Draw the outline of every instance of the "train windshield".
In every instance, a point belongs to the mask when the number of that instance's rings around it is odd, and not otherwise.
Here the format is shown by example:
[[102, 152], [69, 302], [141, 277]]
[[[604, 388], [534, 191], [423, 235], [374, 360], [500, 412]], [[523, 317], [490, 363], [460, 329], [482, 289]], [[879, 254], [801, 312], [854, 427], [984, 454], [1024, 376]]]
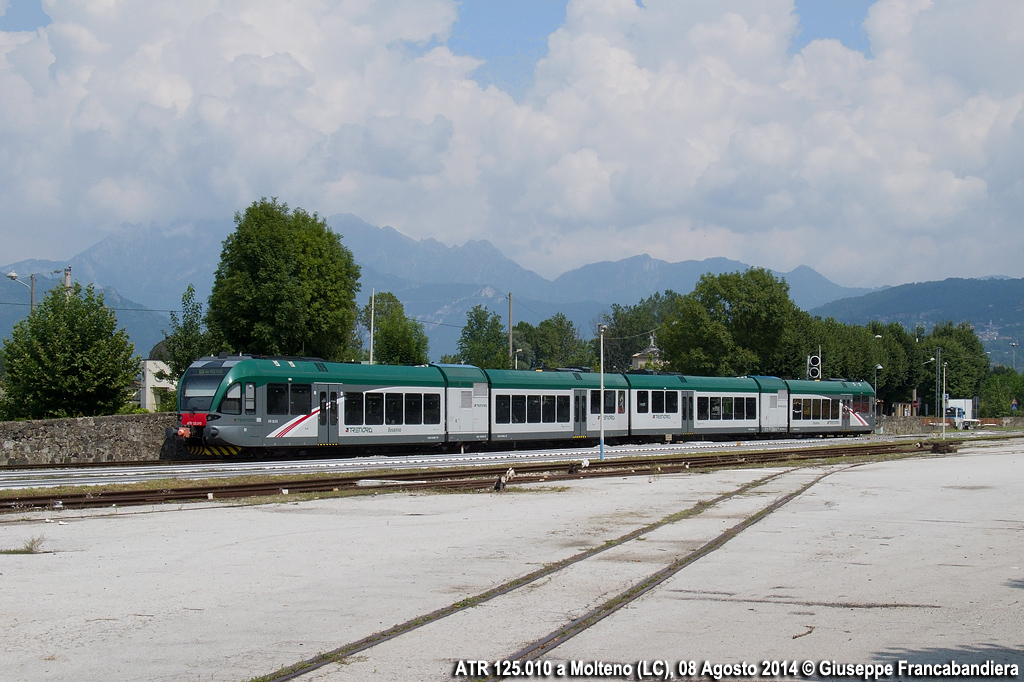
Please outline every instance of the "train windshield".
[[211, 409], [213, 399], [218, 387], [230, 368], [224, 367], [200, 367], [187, 369], [181, 380], [181, 403], [178, 410], [206, 412]]

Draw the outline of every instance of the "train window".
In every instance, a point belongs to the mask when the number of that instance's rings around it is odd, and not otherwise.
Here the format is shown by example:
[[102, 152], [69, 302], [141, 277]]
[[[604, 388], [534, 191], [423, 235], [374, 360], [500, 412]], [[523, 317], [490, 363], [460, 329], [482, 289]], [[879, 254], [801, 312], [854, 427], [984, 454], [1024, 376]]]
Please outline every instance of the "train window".
[[757, 420], [756, 408], [757, 400], [754, 396], [745, 398], [746, 410], [746, 419], [751, 420]]
[[733, 397], [722, 397], [722, 414], [721, 418], [724, 420], [733, 420]]
[[330, 394], [330, 417], [329, 421], [330, 425], [335, 426], [338, 424], [338, 392], [332, 391]]
[[250, 382], [245, 384], [245, 410], [246, 414], [255, 414], [256, 410], [256, 388], [255, 384]]
[[571, 401], [570, 396], [564, 395], [556, 396], [556, 420], [560, 423], [566, 423], [570, 422], [571, 406]]
[[603, 414], [614, 414], [616, 409], [615, 402], [615, 390], [606, 390], [604, 395]]
[[618, 414], [625, 414], [626, 408], [626, 392], [621, 390], [617, 392], [617, 410]]
[[665, 391], [651, 391], [651, 412], [661, 414], [665, 412]]
[[511, 411], [512, 415], [512, 423], [517, 424], [526, 423], [526, 395], [514, 395], [511, 397], [512, 403], [512, 407]]
[[382, 425], [384, 422], [384, 394], [380, 393], [365, 393], [365, 425]]
[[802, 420], [803, 410], [802, 399], [794, 398], [792, 401], [792, 420]]
[[542, 397], [542, 423], [555, 423], [555, 396], [551, 395], [546, 395]]
[[276, 383], [271, 383], [267, 385], [267, 413], [271, 415], [284, 415], [288, 414], [288, 384]]
[[424, 394], [423, 399], [423, 424], [441, 424], [441, 403], [440, 394]]
[[647, 413], [649, 409], [649, 402], [648, 391], [644, 390], [638, 390], [636, 395], [637, 397], [637, 413]]
[[508, 424], [511, 420], [511, 396], [507, 395], [495, 395], [495, 423], [500, 424]]
[[591, 393], [590, 398], [591, 414], [600, 414], [600, 407], [601, 403], [600, 398], [600, 391], [596, 390], [592, 390]]
[[812, 399], [806, 398], [808, 399], [803, 399], [803, 420], [812, 420]]
[[710, 420], [722, 420], [722, 397], [710, 397]]
[[385, 423], [389, 425], [401, 425], [403, 422], [403, 398], [402, 394], [392, 393], [385, 394]]
[[708, 420], [710, 416], [709, 409], [709, 397], [697, 397], [697, 420]]
[[312, 389], [310, 384], [292, 384], [290, 392], [290, 412], [294, 415], [309, 414], [312, 410]]
[[219, 411], [226, 414], [240, 414], [242, 405], [241, 396], [242, 385], [238, 383], [231, 384], [221, 402]]
[[346, 393], [344, 397], [344, 408], [345, 412], [344, 423], [347, 425], [363, 425], [363, 393]]
[[679, 393], [676, 391], [665, 391], [665, 412], [668, 413], [675, 414], [679, 412]]
[[319, 391], [319, 411], [318, 413], [319, 425], [323, 426], [327, 424], [328, 412], [329, 410], [327, 400], [327, 391]]
[[742, 420], [747, 418], [745, 412], [745, 399], [742, 397], [734, 397], [734, 419], [738, 420]]
[[223, 367], [213, 368], [201, 367], [203, 368], [190, 368], [186, 370], [180, 382], [183, 404], [178, 407], [183, 411], [193, 410], [200, 411], [208, 411], [212, 406], [213, 399], [223, 377], [229, 369]]
[[821, 399], [816, 398], [812, 400], [812, 420], [821, 420]]
[[541, 423], [541, 396], [531, 395], [527, 397], [527, 423]]
[[405, 411], [405, 424], [417, 425], [422, 423], [422, 408], [423, 398], [422, 394], [414, 393], [412, 394], [405, 394], [404, 398], [405, 402], [404, 413]]
[[840, 417], [840, 408], [841, 404], [839, 400], [834, 399], [830, 401], [831, 403], [830, 418], [837, 421]]

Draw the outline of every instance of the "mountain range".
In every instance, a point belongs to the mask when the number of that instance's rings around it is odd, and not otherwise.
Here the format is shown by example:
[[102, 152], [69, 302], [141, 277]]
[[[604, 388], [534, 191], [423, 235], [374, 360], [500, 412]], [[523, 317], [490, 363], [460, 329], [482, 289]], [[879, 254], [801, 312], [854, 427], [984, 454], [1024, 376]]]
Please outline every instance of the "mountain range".
[[[718, 274], [748, 269], [748, 264], [723, 258], [669, 262], [644, 254], [619, 260], [585, 265], [550, 280], [513, 262], [487, 241], [473, 241], [450, 247], [434, 239], [414, 240], [390, 227], [376, 227], [350, 214], [336, 214], [325, 219], [351, 251], [362, 270], [359, 303], [366, 304], [372, 291], [391, 291], [404, 303], [407, 314], [424, 322], [433, 359], [454, 352], [468, 310], [481, 303], [507, 320], [509, 292], [513, 299], [513, 323], [524, 319], [534, 325], [558, 312], [565, 314], [586, 337], [592, 333], [598, 316], [613, 304], [631, 305], [666, 288], [687, 294], [704, 273]], [[198, 300], [206, 302], [220, 257], [221, 243], [233, 227], [227, 223], [211, 222], [178, 225], [167, 231], [136, 229], [110, 236], [67, 261], [29, 260], [2, 266], [2, 272], [17, 271], [25, 282], [30, 272], [47, 273], [71, 265], [74, 279], [92, 282], [104, 290], [106, 300], [134, 340], [139, 353], [146, 354], [169, 327], [168, 311], [179, 309], [182, 294], [190, 282], [195, 287]], [[775, 272], [789, 283], [791, 296], [800, 308], [845, 321], [875, 318], [872, 301], [899, 311], [899, 300], [915, 301], [908, 293], [921, 284], [878, 290], [842, 287], [803, 265], [791, 272]], [[0, 335], [7, 337], [13, 324], [27, 313], [27, 289], [5, 277], [0, 283]], [[954, 317], [942, 317], [946, 308], [932, 306], [925, 312], [892, 312], [892, 320], [903, 321], [898, 315], [945, 319], [976, 319], [966, 314], [978, 312], [978, 306], [959, 306]], [[37, 302], [58, 277], [37, 276]], [[1024, 280], [986, 280], [996, 287]]]

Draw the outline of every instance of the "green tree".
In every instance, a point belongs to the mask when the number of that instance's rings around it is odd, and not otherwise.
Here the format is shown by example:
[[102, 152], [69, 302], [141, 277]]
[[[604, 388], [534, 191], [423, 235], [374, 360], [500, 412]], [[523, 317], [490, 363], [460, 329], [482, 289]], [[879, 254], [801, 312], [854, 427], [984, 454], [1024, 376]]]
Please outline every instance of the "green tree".
[[126, 332], [118, 327], [115, 313], [104, 306], [102, 294], [97, 294], [91, 284], [84, 289], [79, 282], [68, 291], [61, 288], [53, 289], [27, 318], [16, 324], [0, 352], [0, 362], [4, 366], [2, 412], [10, 419], [105, 415], [117, 413], [129, 400], [141, 363]]
[[665, 357], [675, 371], [720, 375], [751, 374], [775, 374], [793, 362], [787, 355], [786, 333], [800, 312], [789, 297], [789, 285], [764, 268], [752, 268], [747, 271], [717, 275], [706, 274], [701, 277], [694, 290], [677, 301], [658, 334]]
[[481, 305], [477, 305], [467, 312], [467, 322], [458, 341], [458, 358], [465, 363], [488, 369], [508, 369], [510, 365], [507, 341], [507, 335], [500, 316], [489, 312], [487, 308]]
[[[632, 355], [644, 349], [649, 345], [651, 332], [657, 330], [675, 310], [682, 296], [674, 291], [666, 290], [663, 294], [657, 293], [632, 306], [613, 304], [610, 313], [603, 313], [599, 319], [599, 324], [607, 325], [605, 336], [605, 357], [606, 369], [610, 371], [624, 371], [630, 368]], [[598, 356], [599, 339], [595, 338], [591, 343], [594, 359]], [[660, 336], [655, 342], [660, 345]]]
[[276, 355], [314, 355], [330, 360], [343, 360], [352, 354], [357, 307], [355, 301], [360, 271], [350, 252], [317, 214], [309, 214], [300, 208], [291, 211], [286, 204], [264, 198], [248, 207], [244, 214], [235, 214], [236, 229], [224, 242], [207, 312], [207, 327], [219, 345], [229, 351]]
[[[429, 342], [422, 323], [406, 316], [403, 305], [395, 295], [389, 292], [381, 292], [374, 296], [373, 310], [374, 346], [374, 363], [391, 365], [428, 363]], [[360, 312], [360, 324], [368, 333], [371, 325], [371, 305], [367, 304]]]
[[[980, 394], [980, 416], [987, 417], [1004, 417], [1021, 415], [1024, 408], [1024, 374], [1019, 374], [1012, 369], [1004, 366], [996, 366], [983, 383]], [[1014, 411], [1011, 406], [1016, 398], [1018, 410]]]
[[597, 356], [591, 352], [590, 345], [582, 340], [573, 323], [560, 312], [543, 321], [537, 326], [535, 336], [536, 341], [535, 352], [537, 365], [552, 368], [565, 367], [592, 367], [597, 361]]
[[[922, 337], [919, 344], [921, 349], [922, 383], [920, 394], [927, 405], [935, 406], [936, 385], [941, 392], [943, 368], [945, 369], [946, 391], [952, 398], [970, 398], [980, 395], [982, 386], [989, 373], [988, 358], [981, 343], [969, 323], [954, 324], [951, 320], [935, 325], [930, 333]], [[937, 348], [941, 348], [941, 358], [943, 365], [936, 368], [936, 361], [924, 367], [929, 358], [938, 357]]]
[[197, 359], [213, 352], [214, 348], [210, 338], [203, 325], [202, 304], [195, 300], [195, 293], [193, 285], [189, 284], [182, 297], [182, 315], [180, 321], [175, 312], [170, 312], [171, 326], [171, 333], [164, 333], [164, 348], [169, 372], [161, 373], [159, 378], [169, 378], [176, 382], [180, 379], [186, 369]]

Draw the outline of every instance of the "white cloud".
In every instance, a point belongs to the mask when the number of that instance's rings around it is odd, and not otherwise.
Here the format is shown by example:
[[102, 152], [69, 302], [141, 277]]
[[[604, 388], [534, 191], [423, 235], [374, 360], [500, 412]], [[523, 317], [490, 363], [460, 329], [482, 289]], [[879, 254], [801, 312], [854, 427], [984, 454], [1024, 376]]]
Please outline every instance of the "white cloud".
[[713, 3], [644, 0], [570, 0], [564, 25], [549, 37], [549, 54], [537, 65], [535, 85], [520, 101], [471, 79], [479, 60], [455, 55], [443, 44], [459, 12], [455, 0], [258, 2], [46, 0], [52, 24], [35, 32], [0, 33], [0, 211], [6, 260], [69, 256], [124, 222], [171, 226], [187, 219], [224, 219], [263, 194], [327, 215], [340, 211], [452, 244], [485, 237], [527, 266], [550, 276], [583, 263], [644, 253], [671, 260], [724, 256], [784, 270], [805, 263], [844, 284], [861, 285], [998, 273], [1024, 277], [1019, 221], [1024, 202], [1021, 168], [1024, 149], [1024, 6], [1016, 0], [879, 0], [864, 23], [873, 46], [869, 56], [832, 40], [813, 41], [795, 56], [787, 51], [799, 23], [790, 0], [729, 0]]

